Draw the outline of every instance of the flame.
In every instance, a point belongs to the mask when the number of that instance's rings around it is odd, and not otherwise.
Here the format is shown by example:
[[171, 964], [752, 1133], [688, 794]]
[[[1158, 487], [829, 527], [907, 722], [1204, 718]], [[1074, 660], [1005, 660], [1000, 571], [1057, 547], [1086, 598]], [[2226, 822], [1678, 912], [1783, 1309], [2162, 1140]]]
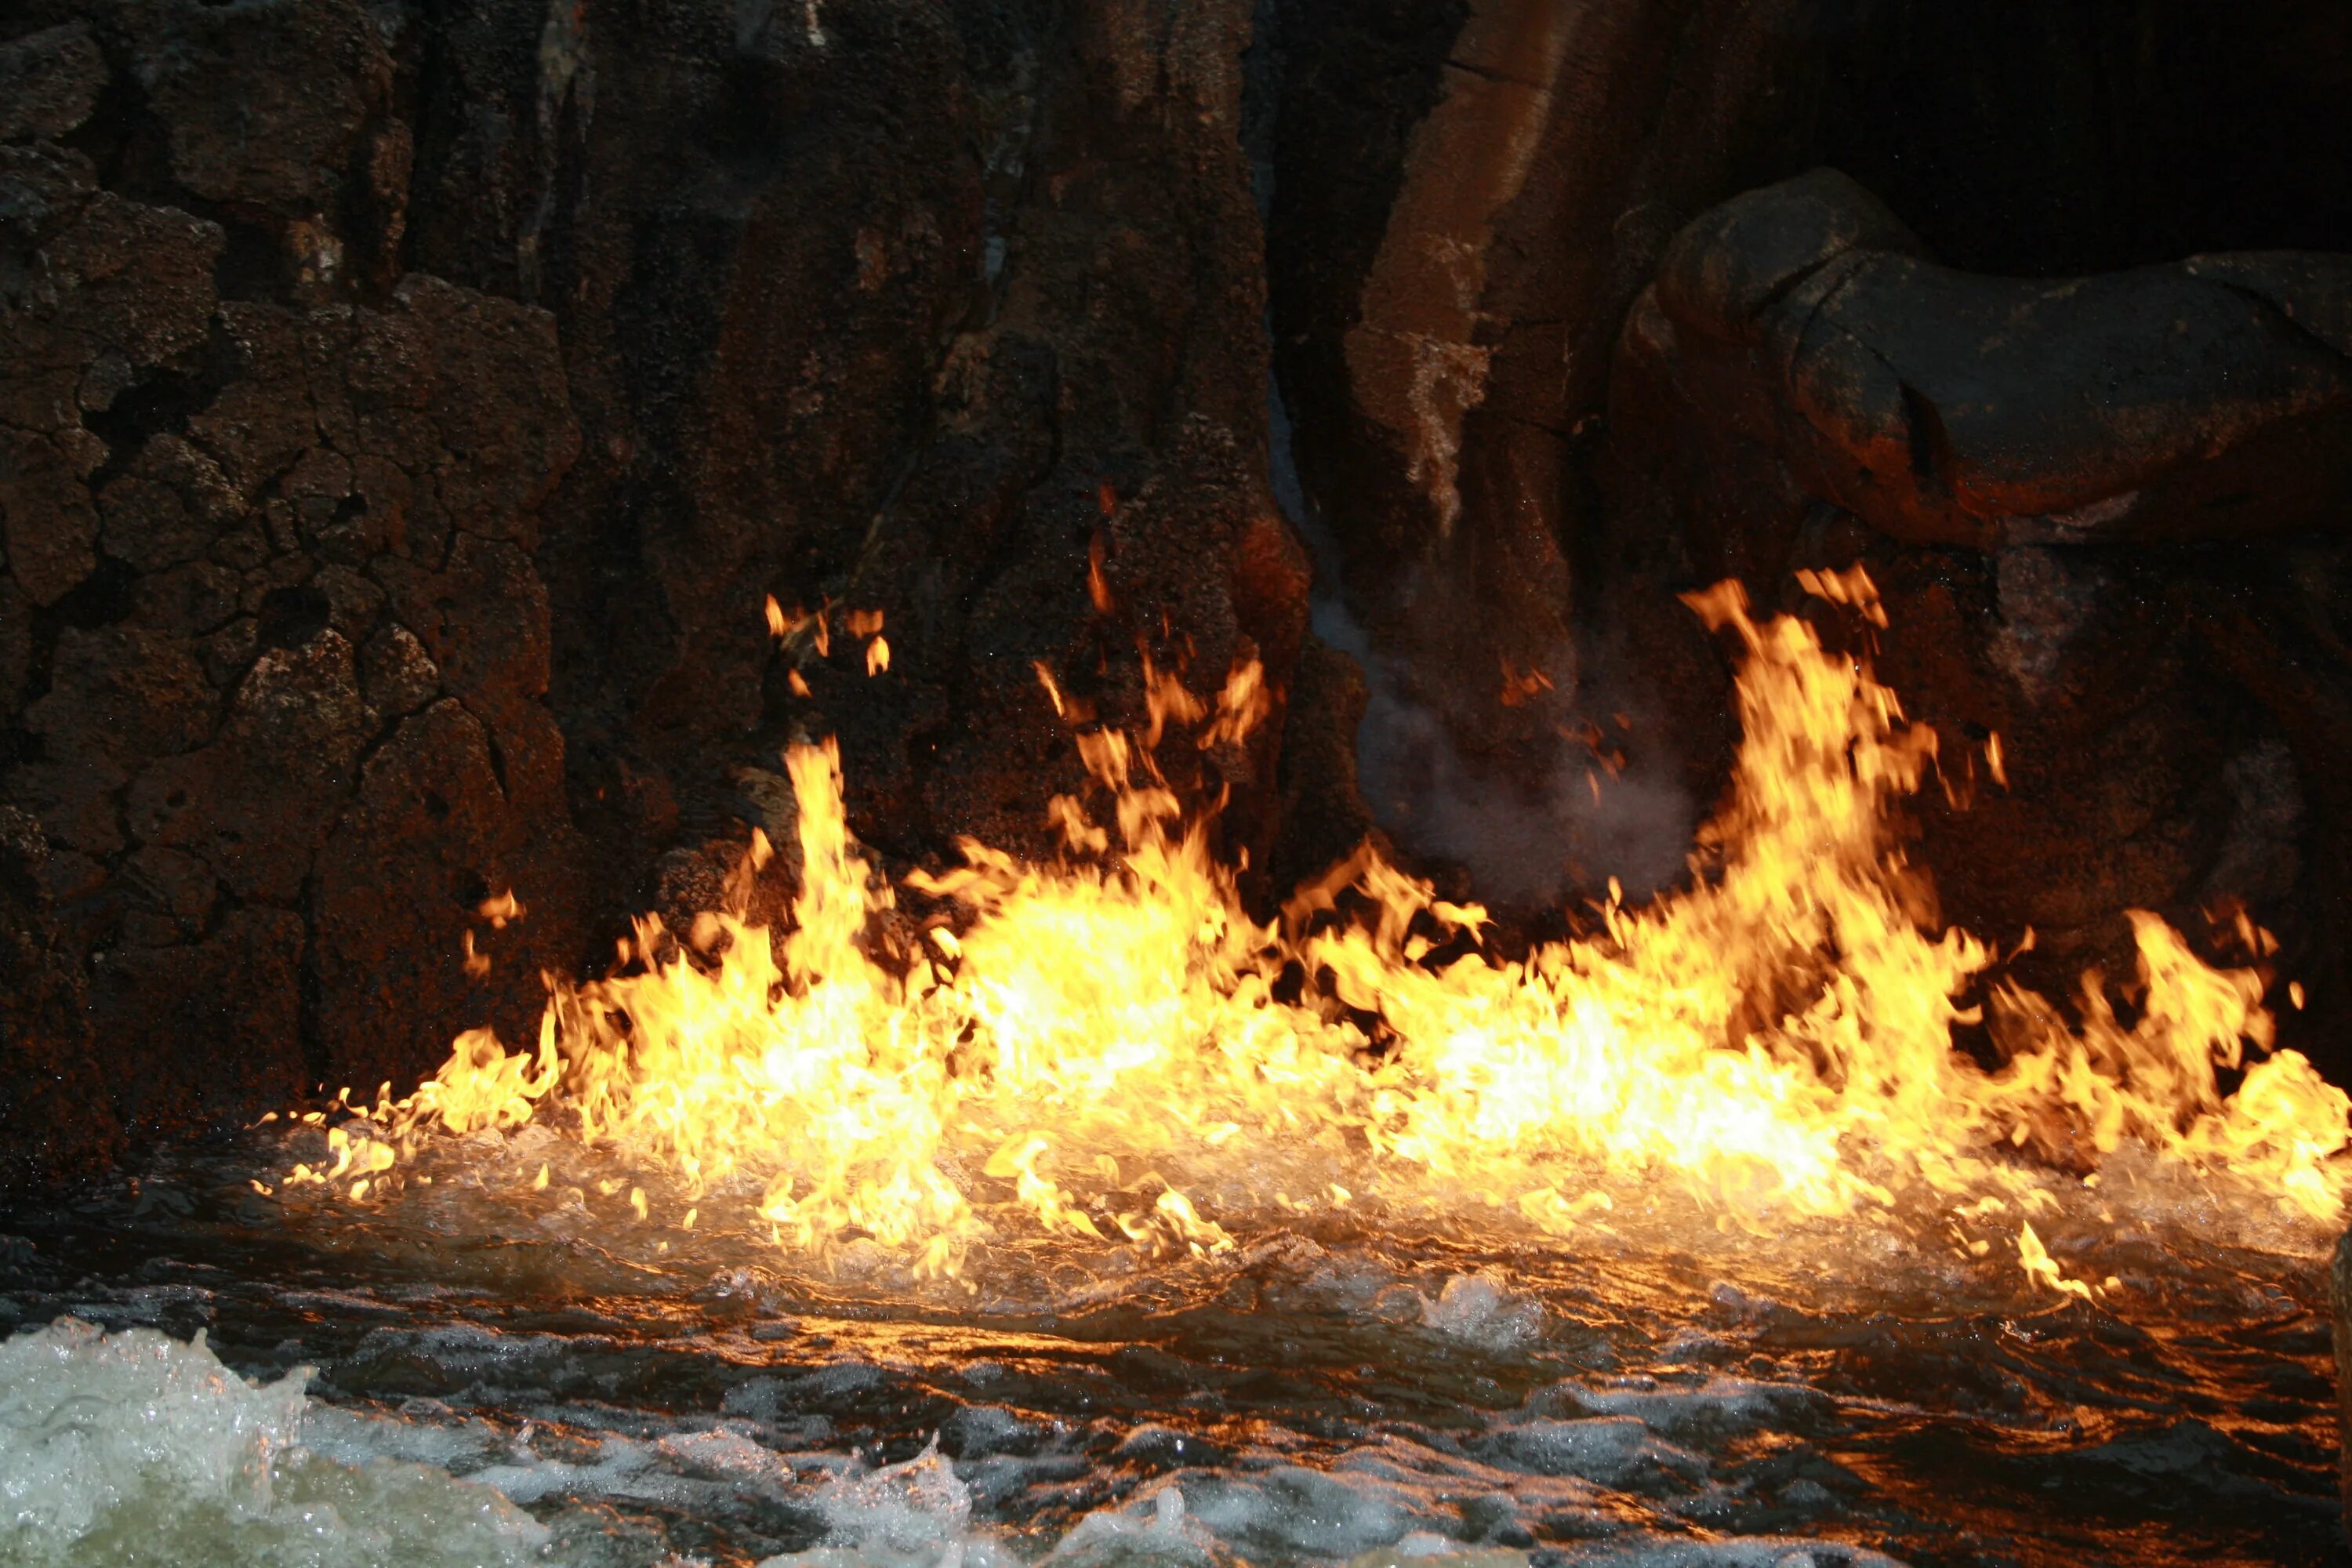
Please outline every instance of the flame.
[[[1244, 664], [1210, 700], [1148, 667], [1143, 729], [1091, 724], [1041, 663], [1037, 679], [1075, 735], [1095, 787], [1049, 803], [1067, 856], [1041, 865], [966, 840], [961, 866], [908, 884], [949, 907], [909, 948], [881, 934], [907, 922], [845, 825], [838, 751], [831, 742], [788, 750], [803, 866], [787, 930], [753, 925], [743, 913], [765, 842], [687, 947], [647, 919], [609, 978], [555, 984], [534, 1047], [511, 1051], [477, 1029], [413, 1096], [373, 1108], [379, 1137], [343, 1138], [331, 1169], [299, 1168], [288, 1184], [372, 1179], [380, 1196], [426, 1140], [543, 1123], [661, 1173], [682, 1205], [739, 1194], [782, 1245], [820, 1252], [868, 1237], [929, 1274], [952, 1273], [992, 1237], [1213, 1254], [1253, 1215], [1348, 1205], [1499, 1213], [1561, 1236], [1612, 1209], [1612, 1189], [1671, 1179], [1734, 1229], [1926, 1207], [1966, 1218], [2052, 1203], [2038, 1155], [2094, 1163], [2123, 1150], [2255, 1184], [2292, 1216], [2338, 1218], [2350, 1102], [2294, 1051], [2274, 1052], [2260, 974], [2210, 967], [2154, 915], [2133, 914], [2140, 981], [2130, 1022], [2089, 975], [2077, 1022], [2013, 984], [1962, 1006], [1995, 956], [1979, 939], [1934, 923], [1929, 889], [1899, 851], [1891, 816], [1935, 755], [1933, 732], [1906, 723], [1895, 695], [1794, 616], [1758, 623], [1735, 583], [1689, 600], [1746, 650], [1737, 694], [1744, 734], [1728, 803], [1704, 832], [1689, 889], [1631, 910], [1613, 889], [1592, 930], [1509, 960], [1484, 945], [1488, 921], [1362, 847], [1260, 924], [1212, 851], [1213, 816], [1184, 809], [1154, 757], [1180, 733], [1203, 748], [1244, 739], [1272, 709], [1262, 670]], [[2063, 1278], [2029, 1224], [2018, 1249], [2030, 1279], [2087, 1300], [2091, 1287]], [[1874, 592], [1859, 570], [1806, 584], [1881, 625]], [[1954, 1047], [1954, 1026], [1984, 1021], [2004, 1058], [1990, 1069]]]
[[[1106, 542], [1098, 531], [1091, 538], [1088, 550], [1087, 581], [1090, 602], [1097, 615], [1108, 616], [1116, 609], [1116, 604], [1105, 576]], [[1106, 515], [1113, 509], [1109, 489], [1105, 486]]]
[[1552, 689], [1554, 683], [1543, 670], [1531, 665], [1523, 673], [1507, 655], [1501, 658], [1503, 683], [1499, 696], [1500, 704], [1507, 708], [1516, 708], [1532, 700], [1544, 691]]

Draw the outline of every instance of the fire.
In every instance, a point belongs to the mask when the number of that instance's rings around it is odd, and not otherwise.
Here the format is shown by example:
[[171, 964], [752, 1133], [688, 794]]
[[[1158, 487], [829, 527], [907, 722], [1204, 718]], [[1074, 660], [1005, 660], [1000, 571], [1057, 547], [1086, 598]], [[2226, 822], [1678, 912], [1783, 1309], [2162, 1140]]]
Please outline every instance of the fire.
[[[1995, 957], [1985, 942], [1932, 923], [1927, 889], [1896, 847], [1891, 810], [1920, 784], [1936, 742], [1854, 658], [1829, 653], [1799, 618], [1759, 622], [1729, 583], [1690, 602], [1746, 646], [1738, 697], [1745, 734], [1727, 805], [1704, 832], [1690, 889], [1632, 909], [1613, 890], [1587, 933], [1505, 959], [1483, 942], [1488, 921], [1362, 848], [1261, 924], [1211, 848], [1212, 817], [1185, 809], [1154, 760], [1164, 746], [1243, 741], [1272, 709], [1261, 670], [1246, 664], [1206, 700], [1155, 670], [1141, 732], [1093, 723], [1041, 664], [1038, 680], [1076, 736], [1097, 788], [1048, 805], [1067, 852], [1042, 865], [967, 840], [960, 867], [911, 883], [957, 911], [915, 935], [845, 825], [838, 752], [830, 742], [788, 751], [803, 868], [788, 930], [751, 924], [742, 900], [704, 917], [686, 947], [647, 920], [614, 976], [552, 990], [534, 1048], [515, 1050], [476, 1030], [413, 1096], [373, 1108], [373, 1133], [335, 1134], [333, 1164], [290, 1179], [383, 1194], [429, 1140], [543, 1123], [659, 1174], [679, 1205], [745, 1200], [780, 1244], [819, 1252], [867, 1237], [932, 1273], [952, 1273], [991, 1238], [1219, 1252], [1253, 1216], [1365, 1203], [1443, 1215], [1474, 1208], [1565, 1236], [1639, 1182], [1675, 1181], [1730, 1229], [1921, 1208], [1971, 1221], [2048, 1205], [2047, 1158], [2094, 1163], [2124, 1150], [2249, 1184], [2314, 1222], [2339, 1217], [2349, 1102], [2294, 1051], [2274, 1052], [2259, 974], [2206, 966], [2162, 921], [2134, 914], [2141, 984], [2130, 1022], [2090, 976], [2077, 1023], [2016, 986], [1994, 986], [1981, 1012], [1960, 1004]], [[1810, 574], [1810, 590], [1885, 624], [1866, 576]], [[2027, 1224], [2016, 1245], [2029, 1276], [2084, 1300]], [[1954, 1047], [1959, 1023], [1984, 1021], [2005, 1059], [1990, 1070]], [[767, 862], [759, 838], [738, 889]]]

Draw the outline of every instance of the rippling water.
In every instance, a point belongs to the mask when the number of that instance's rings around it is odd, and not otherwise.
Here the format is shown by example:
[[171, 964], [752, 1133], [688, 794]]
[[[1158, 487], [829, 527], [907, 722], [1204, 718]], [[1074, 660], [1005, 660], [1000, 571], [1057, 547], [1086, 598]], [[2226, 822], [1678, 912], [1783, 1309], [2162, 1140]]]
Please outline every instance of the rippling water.
[[[2069, 1277], [2114, 1280], [2095, 1307], [2030, 1291], [2010, 1244], [1972, 1258], [1958, 1238], [1856, 1226], [1757, 1237], [1631, 1194], [1587, 1238], [1546, 1243], [1465, 1225], [1411, 1234], [1344, 1214], [1255, 1232], [1216, 1258], [1003, 1248], [958, 1282], [920, 1286], [855, 1247], [822, 1273], [714, 1220], [694, 1233], [637, 1226], [603, 1195], [526, 1210], [450, 1180], [373, 1209], [261, 1197], [247, 1179], [281, 1167], [282, 1149], [249, 1145], [170, 1156], [137, 1180], [0, 1222], [0, 1333], [61, 1319], [194, 1336], [248, 1378], [315, 1366], [301, 1436], [310, 1462], [385, 1474], [401, 1459], [493, 1487], [544, 1524], [526, 1559], [586, 1564], [751, 1563], [795, 1552], [808, 1567], [979, 1568], [989, 1563], [1385, 1563], [1454, 1554], [1460, 1568], [1587, 1561], [1624, 1564], [1936, 1565], [2344, 1563], [2334, 1489], [2335, 1431], [2319, 1237], [2244, 1225], [2241, 1207], [2193, 1188], [2103, 1200], [2043, 1227]], [[64, 1554], [58, 1562], [194, 1561], [186, 1542], [148, 1558]]]

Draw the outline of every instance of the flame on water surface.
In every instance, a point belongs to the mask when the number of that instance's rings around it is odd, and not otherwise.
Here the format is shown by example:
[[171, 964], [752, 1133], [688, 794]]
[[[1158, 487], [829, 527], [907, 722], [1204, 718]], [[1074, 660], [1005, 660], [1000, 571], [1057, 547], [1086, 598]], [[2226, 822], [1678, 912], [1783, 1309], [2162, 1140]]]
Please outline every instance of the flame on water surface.
[[[379, 1099], [369, 1129], [331, 1133], [333, 1164], [292, 1177], [381, 1195], [427, 1140], [542, 1122], [665, 1174], [680, 1203], [743, 1193], [782, 1244], [819, 1251], [866, 1237], [931, 1272], [953, 1272], [983, 1237], [1042, 1235], [1212, 1252], [1231, 1245], [1220, 1218], [1349, 1204], [1503, 1211], [1565, 1235], [1634, 1179], [1670, 1176], [1732, 1226], [1937, 1204], [1970, 1221], [2046, 1204], [2023, 1159], [2062, 1150], [2079, 1166], [2136, 1144], [2160, 1160], [2250, 1183], [2315, 1222], [2340, 1215], [2348, 1101], [2294, 1051], [2274, 1052], [2258, 973], [2207, 967], [2161, 920], [2134, 913], [2143, 993], [2128, 1023], [2090, 976], [2078, 1025], [2015, 986], [1995, 987], [1986, 1017], [1958, 1004], [1994, 955], [1967, 932], [1936, 929], [1927, 887], [1897, 850], [1889, 814], [1933, 758], [1933, 732], [1905, 724], [1895, 695], [1794, 616], [1758, 623], [1733, 583], [1690, 602], [1746, 645], [1738, 696], [1744, 733], [1728, 804], [1701, 836], [1710, 859], [1689, 889], [1633, 909], [1611, 897], [1591, 932], [1506, 960], [1481, 946], [1484, 910], [1446, 902], [1366, 847], [1296, 897], [1271, 926], [1253, 920], [1211, 847], [1209, 820], [1184, 811], [1152, 755], [1180, 731], [1204, 748], [1245, 738], [1271, 706], [1255, 664], [1206, 701], [1151, 671], [1147, 730], [1081, 729], [1076, 742], [1109, 813], [1066, 795], [1049, 804], [1068, 856], [1038, 865], [968, 840], [961, 867], [914, 884], [961, 910], [902, 950], [882, 932], [895, 899], [845, 829], [837, 751], [830, 742], [789, 751], [803, 867], [789, 930], [762, 929], [736, 907], [706, 915], [688, 952], [646, 921], [624, 973], [552, 990], [535, 1048], [509, 1051], [485, 1029], [464, 1034], [441, 1071], [406, 1100]], [[1884, 623], [1867, 578], [1809, 574], [1808, 589]], [[2085, 1300], [2026, 1224], [2016, 1245], [2029, 1277]], [[1984, 1020], [2004, 1059], [1990, 1070], [1954, 1047], [1954, 1025]], [[1087, 721], [1042, 666], [1038, 678], [1066, 721]]]

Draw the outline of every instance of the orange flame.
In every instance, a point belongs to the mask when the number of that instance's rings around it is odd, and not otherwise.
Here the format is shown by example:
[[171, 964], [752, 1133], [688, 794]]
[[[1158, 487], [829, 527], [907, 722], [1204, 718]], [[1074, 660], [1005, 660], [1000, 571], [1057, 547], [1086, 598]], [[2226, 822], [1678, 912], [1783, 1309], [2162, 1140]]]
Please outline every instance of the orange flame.
[[[2142, 994], [2128, 1025], [2090, 977], [2079, 1026], [2014, 985], [1994, 988], [1984, 1013], [1959, 1004], [1993, 956], [1975, 937], [1932, 925], [1927, 888], [1899, 851], [1892, 808], [1918, 786], [1936, 744], [1855, 658], [1830, 654], [1799, 618], [1756, 622], [1737, 584], [1690, 599], [1746, 647], [1738, 696], [1744, 733], [1728, 804], [1701, 836], [1710, 858], [1687, 890], [1632, 910], [1612, 894], [1592, 931], [1506, 960], [1484, 947], [1485, 910], [1444, 901], [1366, 846], [1260, 925], [1210, 849], [1212, 820], [1184, 810], [1153, 759], [1171, 730], [1205, 745], [1244, 737], [1271, 710], [1262, 670], [1244, 665], [1210, 702], [1149, 669], [1145, 732], [1094, 725], [1075, 737], [1096, 788], [1049, 805], [1070, 858], [1042, 865], [965, 840], [961, 866], [910, 883], [961, 910], [901, 960], [868, 931], [896, 900], [846, 831], [835, 746], [793, 745], [784, 758], [799, 809], [801, 880], [783, 931], [747, 921], [748, 874], [687, 952], [648, 920], [611, 978], [554, 988], [534, 1049], [513, 1052], [476, 1030], [412, 1097], [373, 1109], [383, 1139], [345, 1139], [331, 1169], [299, 1168], [288, 1184], [372, 1178], [379, 1196], [397, 1184], [396, 1163], [431, 1139], [543, 1123], [665, 1174], [685, 1202], [740, 1194], [781, 1244], [821, 1252], [867, 1237], [930, 1274], [956, 1272], [976, 1244], [1022, 1235], [1206, 1254], [1255, 1217], [1349, 1204], [1447, 1213], [1470, 1205], [1564, 1235], [1612, 1209], [1611, 1189], [1670, 1178], [1731, 1226], [1763, 1231], [1793, 1218], [1866, 1216], [1908, 1205], [1972, 1217], [2050, 1193], [2019, 1150], [2063, 1148], [2096, 1161], [2125, 1150], [2266, 1190], [2291, 1216], [2338, 1218], [2350, 1101], [2294, 1051], [2275, 1052], [2259, 974], [2207, 967], [2161, 920], [2134, 914]], [[1985, 1018], [2007, 1059], [1990, 1070], [1954, 1047], [1953, 1026]], [[2018, 1254], [2031, 1279], [2085, 1300], [2026, 1226]], [[1807, 584], [1868, 615], [1877, 598], [1859, 571]], [[1044, 666], [1035, 670], [1056, 710], [1081, 722]]]
[[1501, 658], [1503, 683], [1499, 697], [1500, 704], [1507, 708], [1519, 707], [1533, 700], [1541, 692], [1553, 689], [1554, 682], [1540, 668], [1531, 666], [1523, 673], [1507, 655]]

